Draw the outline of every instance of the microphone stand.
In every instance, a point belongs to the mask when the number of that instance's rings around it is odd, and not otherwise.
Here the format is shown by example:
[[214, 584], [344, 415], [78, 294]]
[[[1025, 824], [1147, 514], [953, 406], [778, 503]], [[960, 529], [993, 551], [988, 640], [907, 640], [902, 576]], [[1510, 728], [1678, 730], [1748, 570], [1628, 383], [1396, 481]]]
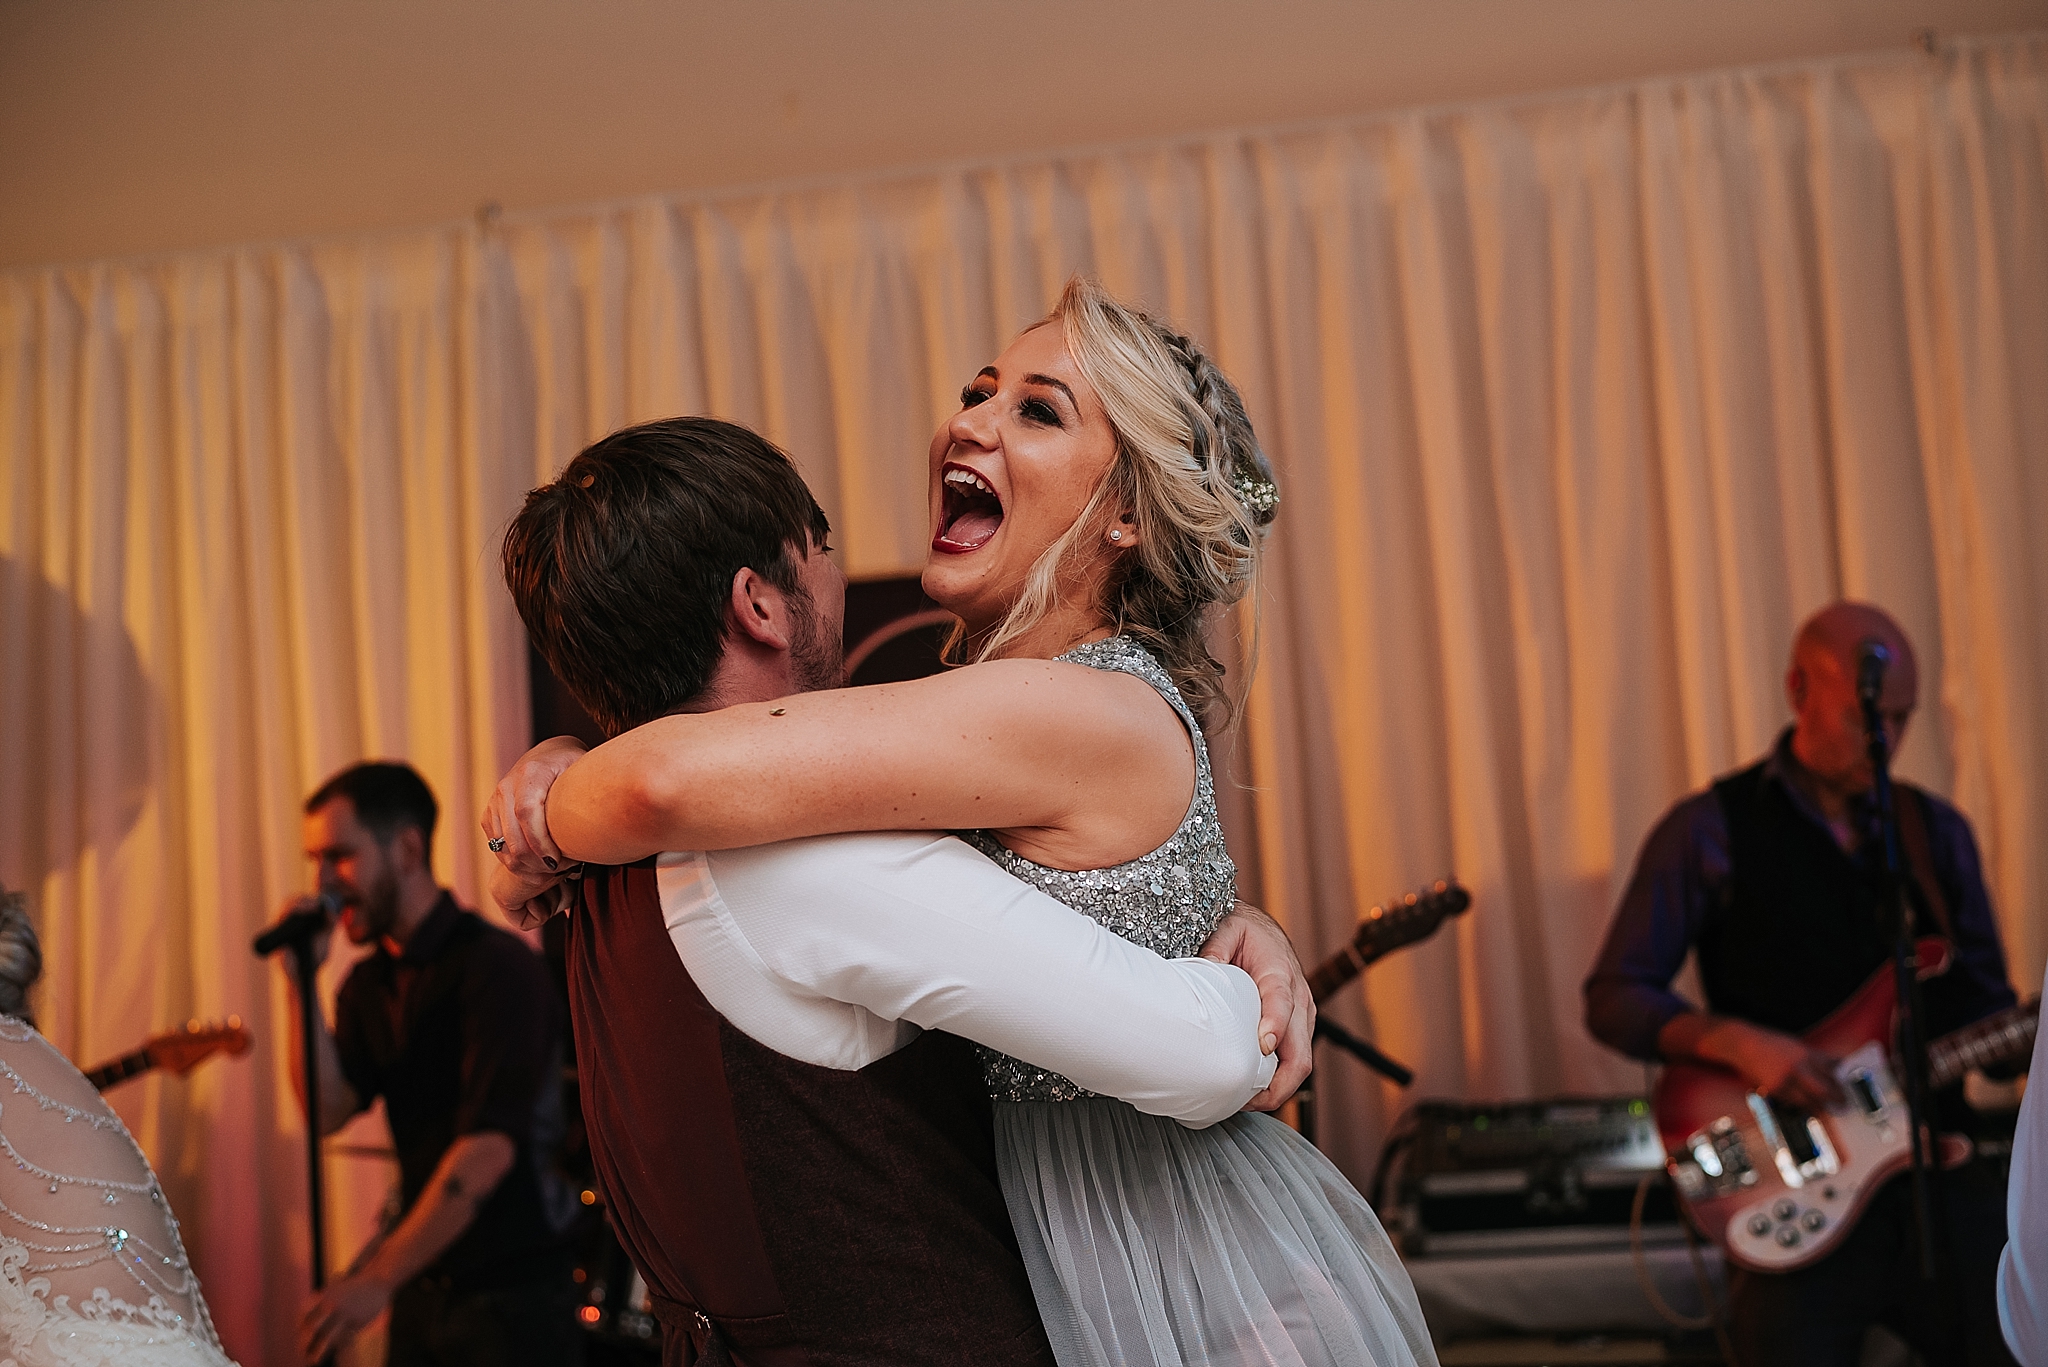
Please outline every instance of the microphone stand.
[[1414, 1079], [1413, 1071], [1385, 1054], [1370, 1043], [1319, 1014], [1314, 1029], [1314, 1038], [1335, 1044], [1367, 1067], [1402, 1087], [1410, 1086]]
[[1931, 1191], [1924, 1018], [1913, 923], [1903, 872], [1893, 784], [1889, 770], [1890, 748], [1879, 704], [1885, 659], [1881, 656], [1860, 671], [1858, 690], [1874, 778], [1874, 796], [1882, 844], [1878, 905], [1893, 917], [1893, 963], [1896, 982], [1899, 1056], [1904, 1077], [1909, 1124], [1913, 1201], [1918, 1237], [1921, 1279], [1932, 1282], [1939, 1275], [1934, 1242], [1933, 1195]]
[[[1328, 1041], [1353, 1056], [1357, 1061], [1403, 1088], [1411, 1085], [1414, 1079], [1413, 1071], [1387, 1055], [1359, 1036], [1319, 1014], [1313, 1032], [1314, 1041]], [[1312, 1073], [1310, 1083], [1296, 1094], [1297, 1109], [1296, 1116], [1298, 1133], [1312, 1144], [1316, 1142], [1316, 1119]]]
[[310, 936], [290, 945], [298, 991], [304, 1089], [308, 1175], [311, 1282], [315, 1294], [323, 1290], [326, 1282], [324, 1263], [324, 1187], [321, 1149], [318, 1054], [314, 1032], [319, 1022], [316, 994], [317, 965]]
[[329, 929], [337, 905], [324, 893], [317, 908], [293, 913], [255, 938], [254, 951], [261, 958], [282, 949], [290, 953], [297, 988], [307, 1148], [311, 1282], [315, 1294], [323, 1290], [326, 1282], [324, 1262], [324, 1200], [320, 1128], [320, 1076], [315, 1032], [319, 1025], [316, 985], [318, 962], [313, 951], [315, 938]]

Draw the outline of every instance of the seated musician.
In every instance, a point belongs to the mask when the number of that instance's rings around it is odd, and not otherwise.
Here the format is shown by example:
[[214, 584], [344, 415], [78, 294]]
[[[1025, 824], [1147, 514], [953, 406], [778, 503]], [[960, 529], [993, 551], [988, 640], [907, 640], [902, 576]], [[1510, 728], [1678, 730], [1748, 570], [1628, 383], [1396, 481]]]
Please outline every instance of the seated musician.
[[[1873, 606], [1838, 602], [1815, 615], [1798, 632], [1786, 685], [1796, 719], [1764, 759], [1679, 802], [1650, 834], [1585, 989], [1586, 1025], [1599, 1040], [1646, 1061], [1691, 1059], [1727, 1067], [1778, 1102], [1815, 1110], [1843, 1100], [1832, 1061], [1800, 1040], [1889, 962], [1893, 937], [1876, 893], [1883, 855], [1855, 674], [1864, 641], [1878, 640], [1893, 653], [1879, 706], [1895, 748], [1917, 701], [1917, 669], [1910, 644], [1894, 620]], [[2004, 1174], [1994, 1162], [1973, 1160], [1934, 1179], [1936, 1247], [1944, 1278], [1933, 1288], [1920, 1281], [1910, 1177], [1887, 1183], [1841, 1246], [1817, 1263], [1785, 1273], [1732, 1272], [1730, 1292], [1733, 1343], [1745, 1367], [1855, 1365], [1867, 1327], [1885, 1323], [1931, 1364], [2010, 1364], [1995, 1310], [1996, 1266], [2005, 1235]], [[1943, 934], [1954, 948], [1951, 968], [1924, 986], [1927, 1038], [1934, 1038], [2015, 1003], [1969, 825], [1949, 803], [1903, 782], [1895, 787], [1904, 866], [1918, 934]], [[1929, 1098], [1937, 1129], [1957, 1130], [1968, 1117], [1958, 1085]], [[1689, 951], [1696, 953], [1705, 1011], [1669, 990]]]

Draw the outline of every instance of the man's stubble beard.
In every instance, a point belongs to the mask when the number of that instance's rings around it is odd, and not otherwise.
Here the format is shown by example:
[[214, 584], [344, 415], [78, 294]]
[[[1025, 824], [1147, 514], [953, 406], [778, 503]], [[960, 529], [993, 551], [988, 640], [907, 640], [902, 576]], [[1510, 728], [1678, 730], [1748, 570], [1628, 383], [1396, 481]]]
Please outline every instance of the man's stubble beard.
[[795, 626], [791, 647], [792, 680], [798, 693], [838, 688], [845, 683], [843, 641], [822, 626], [807, 594], [794, 617]]
[[399, 899], [397, 881], [387, 862], [369, 886], [363, 889], [357, 906], [363, 935], [359, 943], [372, 943], [389, 934], [397, 924]]

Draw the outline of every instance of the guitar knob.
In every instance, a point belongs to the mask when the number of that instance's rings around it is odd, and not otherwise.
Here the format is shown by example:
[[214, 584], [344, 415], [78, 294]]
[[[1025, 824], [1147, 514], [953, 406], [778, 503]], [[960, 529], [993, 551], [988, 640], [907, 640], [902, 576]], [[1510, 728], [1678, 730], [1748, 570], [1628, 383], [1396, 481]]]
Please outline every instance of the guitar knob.
[[1800, 1241], [1801, 1237], [1799, 1229], [1794, 1225], [1787, 1224], [1778, 1229], [1776, 1235], [1776, 1241], [1781, 1247], [1790, 1248], [1796, 1246]]
[[1798, 1208], [1795, 1202], [1789, 1198], [1781, 1198], [1773, 1204], [1772, 1212], [1778, 1221], [1791, 1221], [1798, 1215]]
[[1774, 1225], [1770, 1217], [1760, 1212], [1749, 1218], [1748, 1229], [1751, 1234], [1760, 1238], [1769, 1236]]
[[1817, 1209], [1811, 1209], [1805, 1212], [1801, 1222], [1809, 1232], [1817, 1232], [1823, 1229], [1827, 1223], [1827, 1216], [1821, 1211]]

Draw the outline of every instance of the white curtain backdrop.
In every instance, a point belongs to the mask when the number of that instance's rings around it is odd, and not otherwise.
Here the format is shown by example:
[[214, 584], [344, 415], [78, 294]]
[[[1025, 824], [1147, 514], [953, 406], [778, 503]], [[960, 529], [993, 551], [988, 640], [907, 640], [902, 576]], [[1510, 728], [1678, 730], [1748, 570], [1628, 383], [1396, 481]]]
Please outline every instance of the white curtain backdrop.
[[[1628, 1090], [1644, 1078], [1583, 1035], [1577, 988], [1643, 832], [1678, 795], [1761, 752], [1786, 717], [1779, 676], [1795, 622], [1838, 594], [1891, 606], [1921, 649], [1925, 703], [1901, 764], [1973, 817], [2022, 990], [2048, 956], [2048, 555], [2036, 543], [2048, 519], [2048, 37], [2035, 34], [1918, 53], [1696, 76], [1548, 97], [735, 195], [655, 200], [364, 240], [274, 246], [0, 275], [0, 881], [32, 890], [48, 953], [42, 1024], [81, 1063], [187, 1017], [241, 1012], [261, 1036], [256, 1057], [118, 1094], [184, 1220], [224, 1334], [245, 1362], [284, 1362], [304, 1278], [301, 1134], [289, 1095], [284, 986], [247, 939], [305, 880], [297, 805], [327, 772], [366, 755], [410, 758], [444, 801], [437, 867], [466, 900], [481, 887], [478, 803], [527, 735], [523, 641], [495, 571], [495, 539], [523, 492], [604, 431], [653, 416], [706, 411], [757, 426], [797, 457], [831, 515], [854, 576], [912, 572], [923, 560], [923, 448], [965, 379], [1082, 270], [1203, 337], [1244, 388], [1284, 489], [1230, 820], [1246, 884], [1320, 958], [1372, 901], [1454, 871], [1477, 893], [1475, 911], [1443, 936], [1379, 965], [1332, 1010], [1420, 1069], [1417, 1096]], [[1335, 1055], [1321, 1067], [1326, 1147], [1362, 1183], [1399, 1098]], [[341, 1257], [382, 1178], [336, 1163]]]

